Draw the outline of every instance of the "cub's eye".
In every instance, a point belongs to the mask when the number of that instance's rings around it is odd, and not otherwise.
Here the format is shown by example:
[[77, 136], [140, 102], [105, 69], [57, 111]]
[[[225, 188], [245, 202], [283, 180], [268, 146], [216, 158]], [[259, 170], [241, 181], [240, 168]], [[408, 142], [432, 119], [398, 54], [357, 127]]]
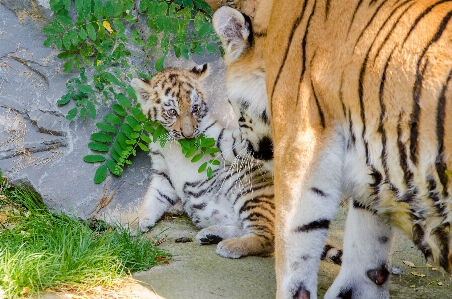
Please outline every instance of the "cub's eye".
[[194, 113], [198, 112], [200, 108], [199, 105], [195, 104], [194, 106], [193, 104], [192, 111]]
[[167, 111], [167, 114], [170, 116], [176, 116], [177, 115], [177, 111], [175, 109], [171, 109]]

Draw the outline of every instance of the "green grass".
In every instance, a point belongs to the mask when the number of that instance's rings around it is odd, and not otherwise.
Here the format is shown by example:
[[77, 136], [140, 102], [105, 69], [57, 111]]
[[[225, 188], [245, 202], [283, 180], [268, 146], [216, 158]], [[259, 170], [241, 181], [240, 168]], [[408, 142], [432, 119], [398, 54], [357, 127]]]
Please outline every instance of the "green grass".
[[155, 246], [151, 240], [144, 236], [130, 237], [128, 230], [118, 227], [112, 228], [105, 224], [93, 226], [90, 222], [75, 219], [63, 214], [51, 214], [34, 193], [23, 187], [6, 188], [0, 177], [0, 288], [5, 294], [6, 298], [15, 298], [36, 294], [48, 288], [55, 290], [62, 289], [87, 289], [98, 285], [107, 286], [113, 285], [121, 278], [133, 272], [148, 269], [162, 261], [166, 261], [168, 254]]

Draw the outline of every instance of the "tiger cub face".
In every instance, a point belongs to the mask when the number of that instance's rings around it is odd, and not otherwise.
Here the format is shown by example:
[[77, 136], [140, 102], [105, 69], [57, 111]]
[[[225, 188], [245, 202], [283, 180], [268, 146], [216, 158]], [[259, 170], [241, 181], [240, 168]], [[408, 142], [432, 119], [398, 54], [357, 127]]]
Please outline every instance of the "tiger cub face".
[[159, 123], [168, 130], [170, 137], [175, 139], [194, 138], [200, 135], [199, 124], [202, 119], [207, 113], [206, 94], [203, 89], [202, 82], [208, 75], [208, 64], [195, 67], [191, 70], [185, 70], [172, 68], [168, 68], [156, 74], [150, 81], [146, 81], [136, 78], [132, 80], [131, 84], [137, 93], [137, 98], [143, 112], [148, 118]]

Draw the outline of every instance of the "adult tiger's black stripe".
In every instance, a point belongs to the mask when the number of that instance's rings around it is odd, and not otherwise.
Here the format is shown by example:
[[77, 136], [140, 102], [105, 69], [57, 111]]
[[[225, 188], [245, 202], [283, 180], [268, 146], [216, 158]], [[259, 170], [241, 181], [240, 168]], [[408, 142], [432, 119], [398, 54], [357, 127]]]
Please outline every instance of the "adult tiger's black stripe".
[[350, 23], [347, 33], [347, 37], [348, 35], [349, 34], [355, 18], [357, 12], [363, 1], [364, 0], [359, 0], [359, 1], [353, 13], [352, 18], [350, 22]]
[[[300, 86], [304, 76], [306, 69], [306, 51], [307, 37], [309, 32], [310, 24], [312, 17], [314, 14], [316, 5], [316, 1], [314, 1], [314, 4], [311, 12], [309, 16], [308, 20], [302, 41], [302, 67], [298, 83], [299, 82], [297, 91], [301, 90], [300, 89]], [[298, 105], [300, 93], [298, 91], [297, 93], [296, 106]]]
[[345, 119], [347, 115], [346, 107], [345, 107], [343, 91], [344, 79], [344, 70], [341, 75], [340, 85], [339, 96], [340, 101], [342, 106], [344, 117]]
[[313, 93], [317, 108], [320, 119], [320, 123], [323, 129], [324, 127], [325, 129], [325, 118], [322, 110], [317, 96], [314, 87], [314, 86], [311, 82], [311, 86]]
[[328, 229], [329, 228], [330, 220], [325, 219], [321, 219], [309, 223], [305, 225], [298, 227], [295, 230], [295, 232], [309, 232], [313, 230], [326, 229]]
[[416, 19], [412, 24], [412, 25], [403, 42], [402, 43], [402, 47], [403, 47], [405, 43], [420, 21], [437, 6], [442, 4], [446, 2], [451, 2], [452, 0], [443, 0], [433, 4], [423, 11]]
[[448, 272], [449, 272], [449, 264], [448, 260], [449, 252], [450, 226], [449, 222], [444, 224], [434, 229], [431, 233], [431, 235], [436, 237], [436, 242], [440, 250], [439, 260], [439, 264]]
[[[383, 5], [386, 4], [386, 0], [384, 1], [382, 1], [382, 2], [374, 12], [372, 16], [365, 26], [364, 27], [355, 43], [354, 49], [356, 46], [359, 42], [363, 36], [363, 35], [367, 28], [368, 29], [370, 25], [380, 10]], [[373, 36], [377, 37], [384, 26], [380, 26], [379, 31]], [[375, 41], [375, 38], [374, 41], [372, 42], [372, 46]]]
[[381, 110], [380, 114], [378, 132], [382, 133], [381, 134], [382, 145], [381, 158], [383, 168], [385, 175], [387, 181], [390, 182], [389, 168], [387, 161], [387, 140], [386, 131], [383, 124], [383, 121], [386, 114], [386, 106], [383, 100], [386, 80], [386, 73], [393, 54], [393, 50], [387, 60], [384, 67], [381, 78], [380, 83], [379, 95], [380, 109]]
[[356, 139], [355, 134], [353, 128], [353, 122], [352, 120], [350, 111], [348, 112], [349, 116], [349, 130], [351, 145], [348, 147], [350, 148], [352, 144], [354, 146], [356, 142]]
[[[374, 62], [375, 63], [380, 54], [383, 47], [389, 39], [390, 36], [393, 32], [401, 19], [405, 14], [415, 3], [411, 3], [398, 17], [391, 28], [383, 41], [375, 53]], [[389, 20], [393, 13], [394, 13], [400, 8], [406, 4], [412, 1], [413, 0], [407, 0], [394, 9], [387, 20], [385, 20], [385, 24]], [[395, 47], [393, 50], [394, 51]]]
[[[371, 166], [371, 171], [370, 175], [374, 180], [375, 181], [369, 184], [369, 185], [372, 189], [371, 195], [377, 195], [379, 192], [379, 188], [383, 181], [383, 177], [381, 173], [373, 166]], [[374, 201], [375, 205], [376, 203], [376, 198]]]
[[416, 78], [413, 89], [413, 116], [411, 128], [410, 133], [410, 158], [414, 164], [417, 164], [418, 156], [418, 149], [419, 121], [421, 109], [420, 106], [420, 98], [422, 87], [423, 78], [428, 65], [428, 58], [425, 63], [423, 68], [421, 72], [421, 65], [426, 53], [431, 46], [439, 40], [443, 33], [452, 16], [452, 11], [449, 11], [447, 15], [443, 18], [437, 31], [434, 36], [427, 44], [424, 48], [422, 53], [418, 59], [416, 73]]
[[[308, 0], [305, 0], [304, 3], [301, 14], [300, 15], [295, 21], [292, 27], [287, 46], [284, 51], [284, 55], [283, 60], [280, 66], [277, 74], [273, 83], [270, 99], [270, 101], [273, 97], [274, 92], [283, 68], [284, 68], [287, 58], [290, 47], [291, 47], [294, 34], [300, 24], [305, 12], [307, 5]], [[271, 108], [270, 111], [272, 111]]]
[[325, 20], [324, 18], [325, 22], [328, 18], [330, 8], [331, 0], [326, 0], [325, 9]]
[[397, 126], [397, 142], [399, 153], [399, 158], [400, 156], [399, 162], [402, 169], [404, 175], [404, 179], [406, 187], [409, 188], [409, 184], [413, 178], [413, 174], [409, 168], [407, 160], [407, 156], [406, 149], [405, 145], [402, 140], [402, 131], [401, 124], [402, 122], [401, 115], [399, 115], [399, 120]]
[[445, 204], [441, 202], [441, 198], [439, 194], [436, 190], [437, 185], [434, 179], [430, 177], [430, 178], [427, 179], [428, 187], [429, 189], [428, 198], [432, 199], [434, 203], [433, 205], [439, 217], [440, 216], [446, 218], [447, 216], [447, 212]]
[[366, 165], [369, 165], [370, 160], [369, 156], [368, 143], [365, 135], [366, 133], [366, 121], [365, 117], [364, 98], [364, 86], [363, 88], [364, 82], [365, 68], [366, 68], [368, 56], [366, 55], [364, 62], [362, 64], [360, 71], [358, 89], [359, 102], [360, 108], [360, 112], [361, 120], [363, 127], [362, 136], [362, 140], [364, 144], [365, 149]]
[[438, 102], [436, 114], [436, 132], [438, 144], [438, 152], [435, 164], [438, 176], [441, 183], [443, 187], [442, 193], [444, 197], [448, 197], [447, 187], [448, 179], [446, 172], [447, 167], [444, 161], [443, 153], [444, 149], [444, 136], [445, 132], [444, 127], [445, 109], [446, 99], [445, 95], [449, 84], [452, 78], [452, 70], [451, 70], [445, 83], [442, 88], [441, 93], [439, 97]]

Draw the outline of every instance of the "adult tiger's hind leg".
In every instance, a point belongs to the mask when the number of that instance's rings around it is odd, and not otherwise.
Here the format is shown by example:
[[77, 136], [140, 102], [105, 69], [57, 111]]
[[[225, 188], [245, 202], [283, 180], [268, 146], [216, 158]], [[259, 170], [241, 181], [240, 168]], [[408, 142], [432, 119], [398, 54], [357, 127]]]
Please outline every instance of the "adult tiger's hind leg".
[[388, 289], [391, 266], [391, 249], [393, 237], [391, 227], [372, 211], [364, 208], [352, 200], [350, 202], [345, 231], [344, 240], [344, 251], [340, 273], [326, 294], [324, 299], [356, 299], [360, 298], [373, 299], [382, 299], [389, 298], [389, 293]]

